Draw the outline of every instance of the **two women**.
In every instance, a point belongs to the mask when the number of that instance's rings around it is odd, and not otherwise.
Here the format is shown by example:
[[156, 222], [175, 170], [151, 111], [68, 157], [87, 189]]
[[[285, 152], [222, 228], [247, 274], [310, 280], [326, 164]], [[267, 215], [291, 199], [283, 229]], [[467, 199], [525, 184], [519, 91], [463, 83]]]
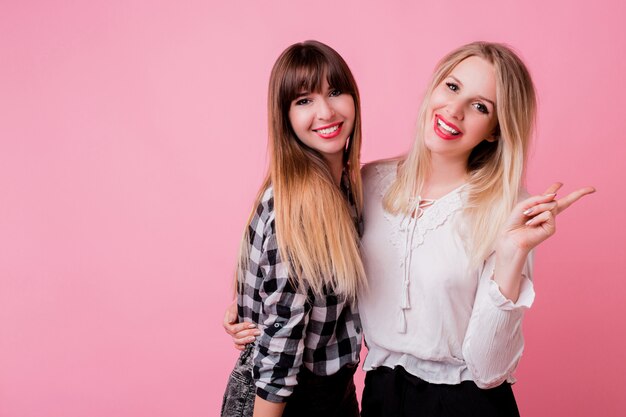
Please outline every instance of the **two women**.
[[[368, 285], [359, 286], [358, 299], [368, 353], [364, 366], [367, 373], [362, 405], [362, 416], [445, 416], [450, 415], [515, 416], [518, 412], [510, 385], [523, 348], [521, 325], [524, 311], [533, 301], [531, 250], [554, 233], [556, 215], [584, 195], [594, 191], [591, 187], [581, 189], [561, 199], [555, 197], [560, 184], [551, 185], [542, 195], [527, 197], [522, 190], [525, 162], [536, 110], [534, 87], [526, 67], [516, 54], [504, 45], [480, 42], [463, 46], [447, 55], [437, 66], [420, 109], [417, 136], [411, 151], [403, 158], [371, 164], [363, 170], [364, 193], [362, 254]], [[226, 327], [232, 332], [238, 328]]]

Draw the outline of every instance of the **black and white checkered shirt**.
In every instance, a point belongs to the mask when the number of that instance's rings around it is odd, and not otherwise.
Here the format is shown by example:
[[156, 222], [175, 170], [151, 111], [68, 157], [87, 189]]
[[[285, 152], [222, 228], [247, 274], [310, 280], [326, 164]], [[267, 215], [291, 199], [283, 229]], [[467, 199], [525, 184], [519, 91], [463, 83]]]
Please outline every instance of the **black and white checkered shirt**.
[[[280, 256], [276, 238], [273, 192], [271, 186], [265, 192], [248, 229], [249, 245], [249, 262], [245, 277], [238, 287], [238, 320], [256, 322], [262, 332], [255, 343], [253, 373], [257, 388], [257, 396], [272, 402], [285, 402], [297, 384], [296, 378], [300, 367], [304, 366], [317, 375], [332, 375], [345, 365], [358, 363], [361, 346], [361, 327], [356, 305], [352, 305], [342, 296], [332, 294], [315, 297], [311, 291], [296, 291], [288, 279], [287, 266]], [[354, 209], [353, 202], [344, 182], [342, 188]]]

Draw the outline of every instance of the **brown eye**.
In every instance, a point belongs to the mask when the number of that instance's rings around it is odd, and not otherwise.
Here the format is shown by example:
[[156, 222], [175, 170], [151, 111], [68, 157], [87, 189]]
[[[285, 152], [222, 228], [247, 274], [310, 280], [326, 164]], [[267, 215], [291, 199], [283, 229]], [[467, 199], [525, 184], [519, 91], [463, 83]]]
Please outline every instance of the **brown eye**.
[[311, 100], [307, 98], [302, 98], [304, 99], [300, 99], [296, 101], [295, 100], [295, 105], [305, 105], [310, 103], [311, 101]]
[[489, 114], [489, 110], [488, 109], [484, 104], [480, 103], [475, 103], [474, 106], [478, 111], [484, 114]]
[[459, 88], [457, 84], [451, 82], [447, 82], [446, 85], [450, 90], [455, 92], [458, 91]]

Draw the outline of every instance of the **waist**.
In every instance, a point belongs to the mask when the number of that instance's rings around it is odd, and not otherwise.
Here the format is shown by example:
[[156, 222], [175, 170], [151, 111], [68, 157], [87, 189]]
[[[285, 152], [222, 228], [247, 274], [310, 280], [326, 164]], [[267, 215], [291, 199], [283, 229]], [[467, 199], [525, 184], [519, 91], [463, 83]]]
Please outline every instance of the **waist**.
[[381, 367], [385, 367], [393, 369], [398, 366], [404, 368], [408, 373], [428, 382], [436, 384], [458, 384], [464, 381], [472, 381], [472, 375], [463, 359], [455, 358], [442, 358], [432, 359], [418, 358], [409, 354], [396, 352], [391, 352], [376, 346], [370, 346], [364, 365], [364, 371], [370, 371]]
[[298, 384], [305, 384], [308, 386], [314, 386], [318, 385], [323, 386], [327, 384], [339, 384], [343, 381], [351, 380], [358, 366], [358, 363], [348, 363], [340, 368], [337, 372], [329, 375], [319, 375], [314, 373], [305, 366], [301, 367], [298, 374]]

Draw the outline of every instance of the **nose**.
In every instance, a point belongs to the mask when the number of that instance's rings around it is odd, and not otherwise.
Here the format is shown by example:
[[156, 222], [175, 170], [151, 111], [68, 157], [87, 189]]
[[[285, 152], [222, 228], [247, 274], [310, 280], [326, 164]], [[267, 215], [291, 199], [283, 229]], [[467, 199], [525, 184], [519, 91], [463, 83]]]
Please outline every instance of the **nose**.
[[317, 115], [318, 120], [329, 120], [333, 118], [335, 114], [334, 108], [327, 98], [323, 98], [325, 99], [318, 100]]
[[447, 113], [449, 117], [454, 118], [458, 120], [463, 120], [464, 115], [463, 110], [463, 103], [459, 100], [451, 100], [446, 106], [446, 113]]

